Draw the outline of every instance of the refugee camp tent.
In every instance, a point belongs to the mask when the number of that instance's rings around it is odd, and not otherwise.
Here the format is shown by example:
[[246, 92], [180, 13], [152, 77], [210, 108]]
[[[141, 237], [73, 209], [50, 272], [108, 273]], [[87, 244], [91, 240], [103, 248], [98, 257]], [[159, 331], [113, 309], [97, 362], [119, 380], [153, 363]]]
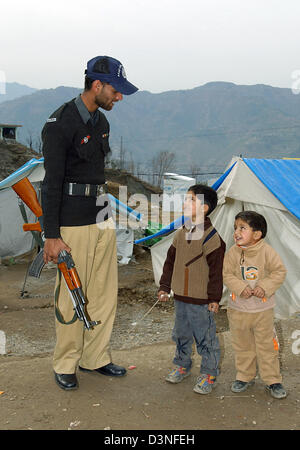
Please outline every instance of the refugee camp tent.
[[[43, 159], [37, 159], [33, 158], [6, 178], [0, 182], [0, 257], [13, 257], [21, 255], [31, 250], [35, 244], [35, 242], [30, 232], [24, 232], [22, 227], [24, 222], [19, 206], [19, 199], [11, 186], [27, 176], [30, 181], [36, 190], [39, 198], [39, 184], [44, 176], [44, 172]], [[35, 222], [36, 218], [32, 212], [25, 205], [25, 212], [29, 223]]]
[[[218, 191], [218, 206], [210, 217], [212, 222], [226, 243], [227, 250], [234, 244], [233, 237], [233, 226], [235, 214], [243, 210], [255, 210], [266, 218], [268, 226], [268, 232], [265, 239], [280, 255], [287, 269], [287, 278], [276, 294], [275, 317], [285, 319], [300, 311], [300, 281], [299, 277], [300, 269], [300, 160], [264, 159], [253, 159], [235, 157], [230, 163], [227, 170], [212, 186]], [[173, 232], [151, 247], [151, 252], [154, 275], [156, 284], [158, 285], [167, 251], [173, 240], [174, 232]], [[226, 305], [230, 293], [224, 288], [221, 304]]]
[[[24, 232], [23, 229], [24, 218], [19, 207], [20, 201], [17, 195], [11, 187], [13, 185], [25, 177], [32, 183], [40, 200], [40, 183], [44, 177], [44, 158], [37, 159], [33, 158], [6, 178], [0, 182], [0, 257], [13, 257], [22, 255], [31, 250], [36, 244], [30, 232]], [[127, 264], [132, 256], [134, 239], [133, 230], [121, 228], [116, 228], [118, 260], [120, 264]], [[117, 211], [123, 214], [134, 215], [135, 220], [141, 220], [141, 215], [137, 213], [114, 197], [108, 193], [113, 211]], [[24, 209], [27, 221], [31, 223], [36, 221], [36, 217], [25, 204]]]

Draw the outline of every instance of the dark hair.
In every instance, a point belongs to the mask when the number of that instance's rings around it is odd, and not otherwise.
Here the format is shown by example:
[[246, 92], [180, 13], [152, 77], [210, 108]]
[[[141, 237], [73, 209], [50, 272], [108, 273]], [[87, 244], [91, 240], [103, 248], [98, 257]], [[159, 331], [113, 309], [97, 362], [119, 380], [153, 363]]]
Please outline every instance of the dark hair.
[[267, 232], [267, 223], [264, 217], [260, 214], [254, 211], [242, 211], [235, 216], [235, 220], [240, 219], [247, 223], [253, 230], [254, 231], [261, 231], [263, 239], [266, 236]]
[[[89, 78], [86, 76], [85, 78], [84, 91], [87, 91], [91, 89], [92, 85], [92, 83], [96, 80], [93, 80]], [[102, 85], [105, 85], [110, 83], [101, 81]]]
[[[98, 73], [108, 74], [110, 73], [109, 66], [108, 58], [106, 57], [104, 57], [97, 60], [92, 68], [93, 72]], [[85, 79], [84, 90], [87, 91], [91, 89], [93, 81], [95, 81], [86, 76], [85, 75]]]
[[86, 76], [85, 75], [84, 90], [86, 91], [90, 90], [92, 86], [93, 81], [94, 81], [96, 80], [92, 80]]
[[207, 216], [215, 209], [217, 205], [218, 199], [216, 191], [212, 188], [206, 185], [198, 184], [189, 187], [188, 191], [192, 191], [195, 195], [202, 194], [204, 197], [204, 204], [205, 204], [209, 207], [208, 211], [206, 215]]

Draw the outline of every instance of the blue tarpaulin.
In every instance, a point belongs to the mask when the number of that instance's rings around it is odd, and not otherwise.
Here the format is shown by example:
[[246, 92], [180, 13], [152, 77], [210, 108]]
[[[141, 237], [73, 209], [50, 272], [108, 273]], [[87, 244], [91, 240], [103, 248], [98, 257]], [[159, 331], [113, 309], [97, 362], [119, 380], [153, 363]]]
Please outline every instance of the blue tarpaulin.
[[267, 159], [243, 158], [243, 160], [248, 167], [284, 206], [294, 215], [300, 220], [300, 160]]
[[1, 181], [0, 182], [0, 189], [4, 189], [10, 187], [14, 184], [21, 180], [21, 179], [29, 176], [37, 166], [45, 164], [44, 163], [44, 158], [36, 159], [37, 158], [32, 158], [27, 162], [6, 178]]

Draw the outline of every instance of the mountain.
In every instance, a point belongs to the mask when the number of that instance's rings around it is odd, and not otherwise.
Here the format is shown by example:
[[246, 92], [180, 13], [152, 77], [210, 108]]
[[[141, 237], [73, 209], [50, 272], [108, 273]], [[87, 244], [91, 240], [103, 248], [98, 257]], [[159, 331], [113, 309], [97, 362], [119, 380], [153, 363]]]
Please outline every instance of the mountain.
[[31, 94], [32, 93], [36, 91], [37, 91], [37, 89], [24, 85], [14, 82], [10, 83], [6, 82], [4, 86], [6, 88], [0, 90], [0, 103], [1, 103], [12, 100], [16, 98]]
[[14, 100], [6, 102], [0, 104], [0, 122], [18, 124], [23, 126], [18, 131], [18, 138], [21, 143], [28, 144], [29, 138], [32, 138], [33, 142], [37, 145], [43, 125], [51, 113], [63, 103], [78, 95], [81, 91], [77, 88], [59, 87], [55, 89], [39, 90], [29, 95], [19, 97]]
[[[222, 171], [233, 155], [241, 155], [248, 157], [278, 158], [285, 157], [300, 157], [300, 96], [294, 95], [290, 89], [276, 88], [265, 85], [240, 85], [222, 82], [213, 82], [188, 90], [171, 91], [155, 94], [145, 91], [139, 91], [131, 96], [124, 96], [123, 101], [115, 105], [111, 112], [105, 112], [111, 126], [110, 140], [114, 158], [118, 157], [121, 138], [126, 157], [142, 164], [146, 167], [150, 167], [153, 156], [162, 151], [174, 152], [176, 156], [176, 165], [175, 170], [181, 173], [189, 173], [196, 167], [203, 171]], [[21, 142], [25, 143], [29, 135], [38, 140], [43, 125], [48, 116], [64, 102], [78, 95], [81, 89], [61, 86], [55, 89], [39, 90], [31, 94], [0, 104], [0, 122], [9, 122], [23, 125], [19, 134]]]

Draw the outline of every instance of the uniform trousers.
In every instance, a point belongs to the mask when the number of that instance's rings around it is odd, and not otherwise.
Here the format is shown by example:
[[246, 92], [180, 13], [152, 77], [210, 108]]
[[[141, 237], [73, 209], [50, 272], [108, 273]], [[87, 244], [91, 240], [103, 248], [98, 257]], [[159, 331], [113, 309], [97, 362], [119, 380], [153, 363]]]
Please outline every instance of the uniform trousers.
[[[90, 320], [98, 320], [102, 321], [91, 330], [85, 330], [82, 321], [77, 320], [73, 323], [68, 325], [60, 323], [56, 318], [56, 344], [53, 359], [53, 368], [56, 373], [65, 374], [74, 374], [78, 364], [84, 368], [92, 370], [103, 366], [111, 362], [110, 339], [116, 312], [118, 284], [116, 240], [115, 226], [112, 218], [109, 219], [101, 223], [84, 226], [66, 227], [61, 227], [61, 235], [63, 240], [71, 249], [71, 253], [82, 284], [83, 292], [86, 298], [86, 310]], [[74, 314], [73, 305], [62, 275], [59, 286], [59, 278], [57, 277], [55, 289], [59, 288], [58, 308], [65, 322], [70, 321]]]

